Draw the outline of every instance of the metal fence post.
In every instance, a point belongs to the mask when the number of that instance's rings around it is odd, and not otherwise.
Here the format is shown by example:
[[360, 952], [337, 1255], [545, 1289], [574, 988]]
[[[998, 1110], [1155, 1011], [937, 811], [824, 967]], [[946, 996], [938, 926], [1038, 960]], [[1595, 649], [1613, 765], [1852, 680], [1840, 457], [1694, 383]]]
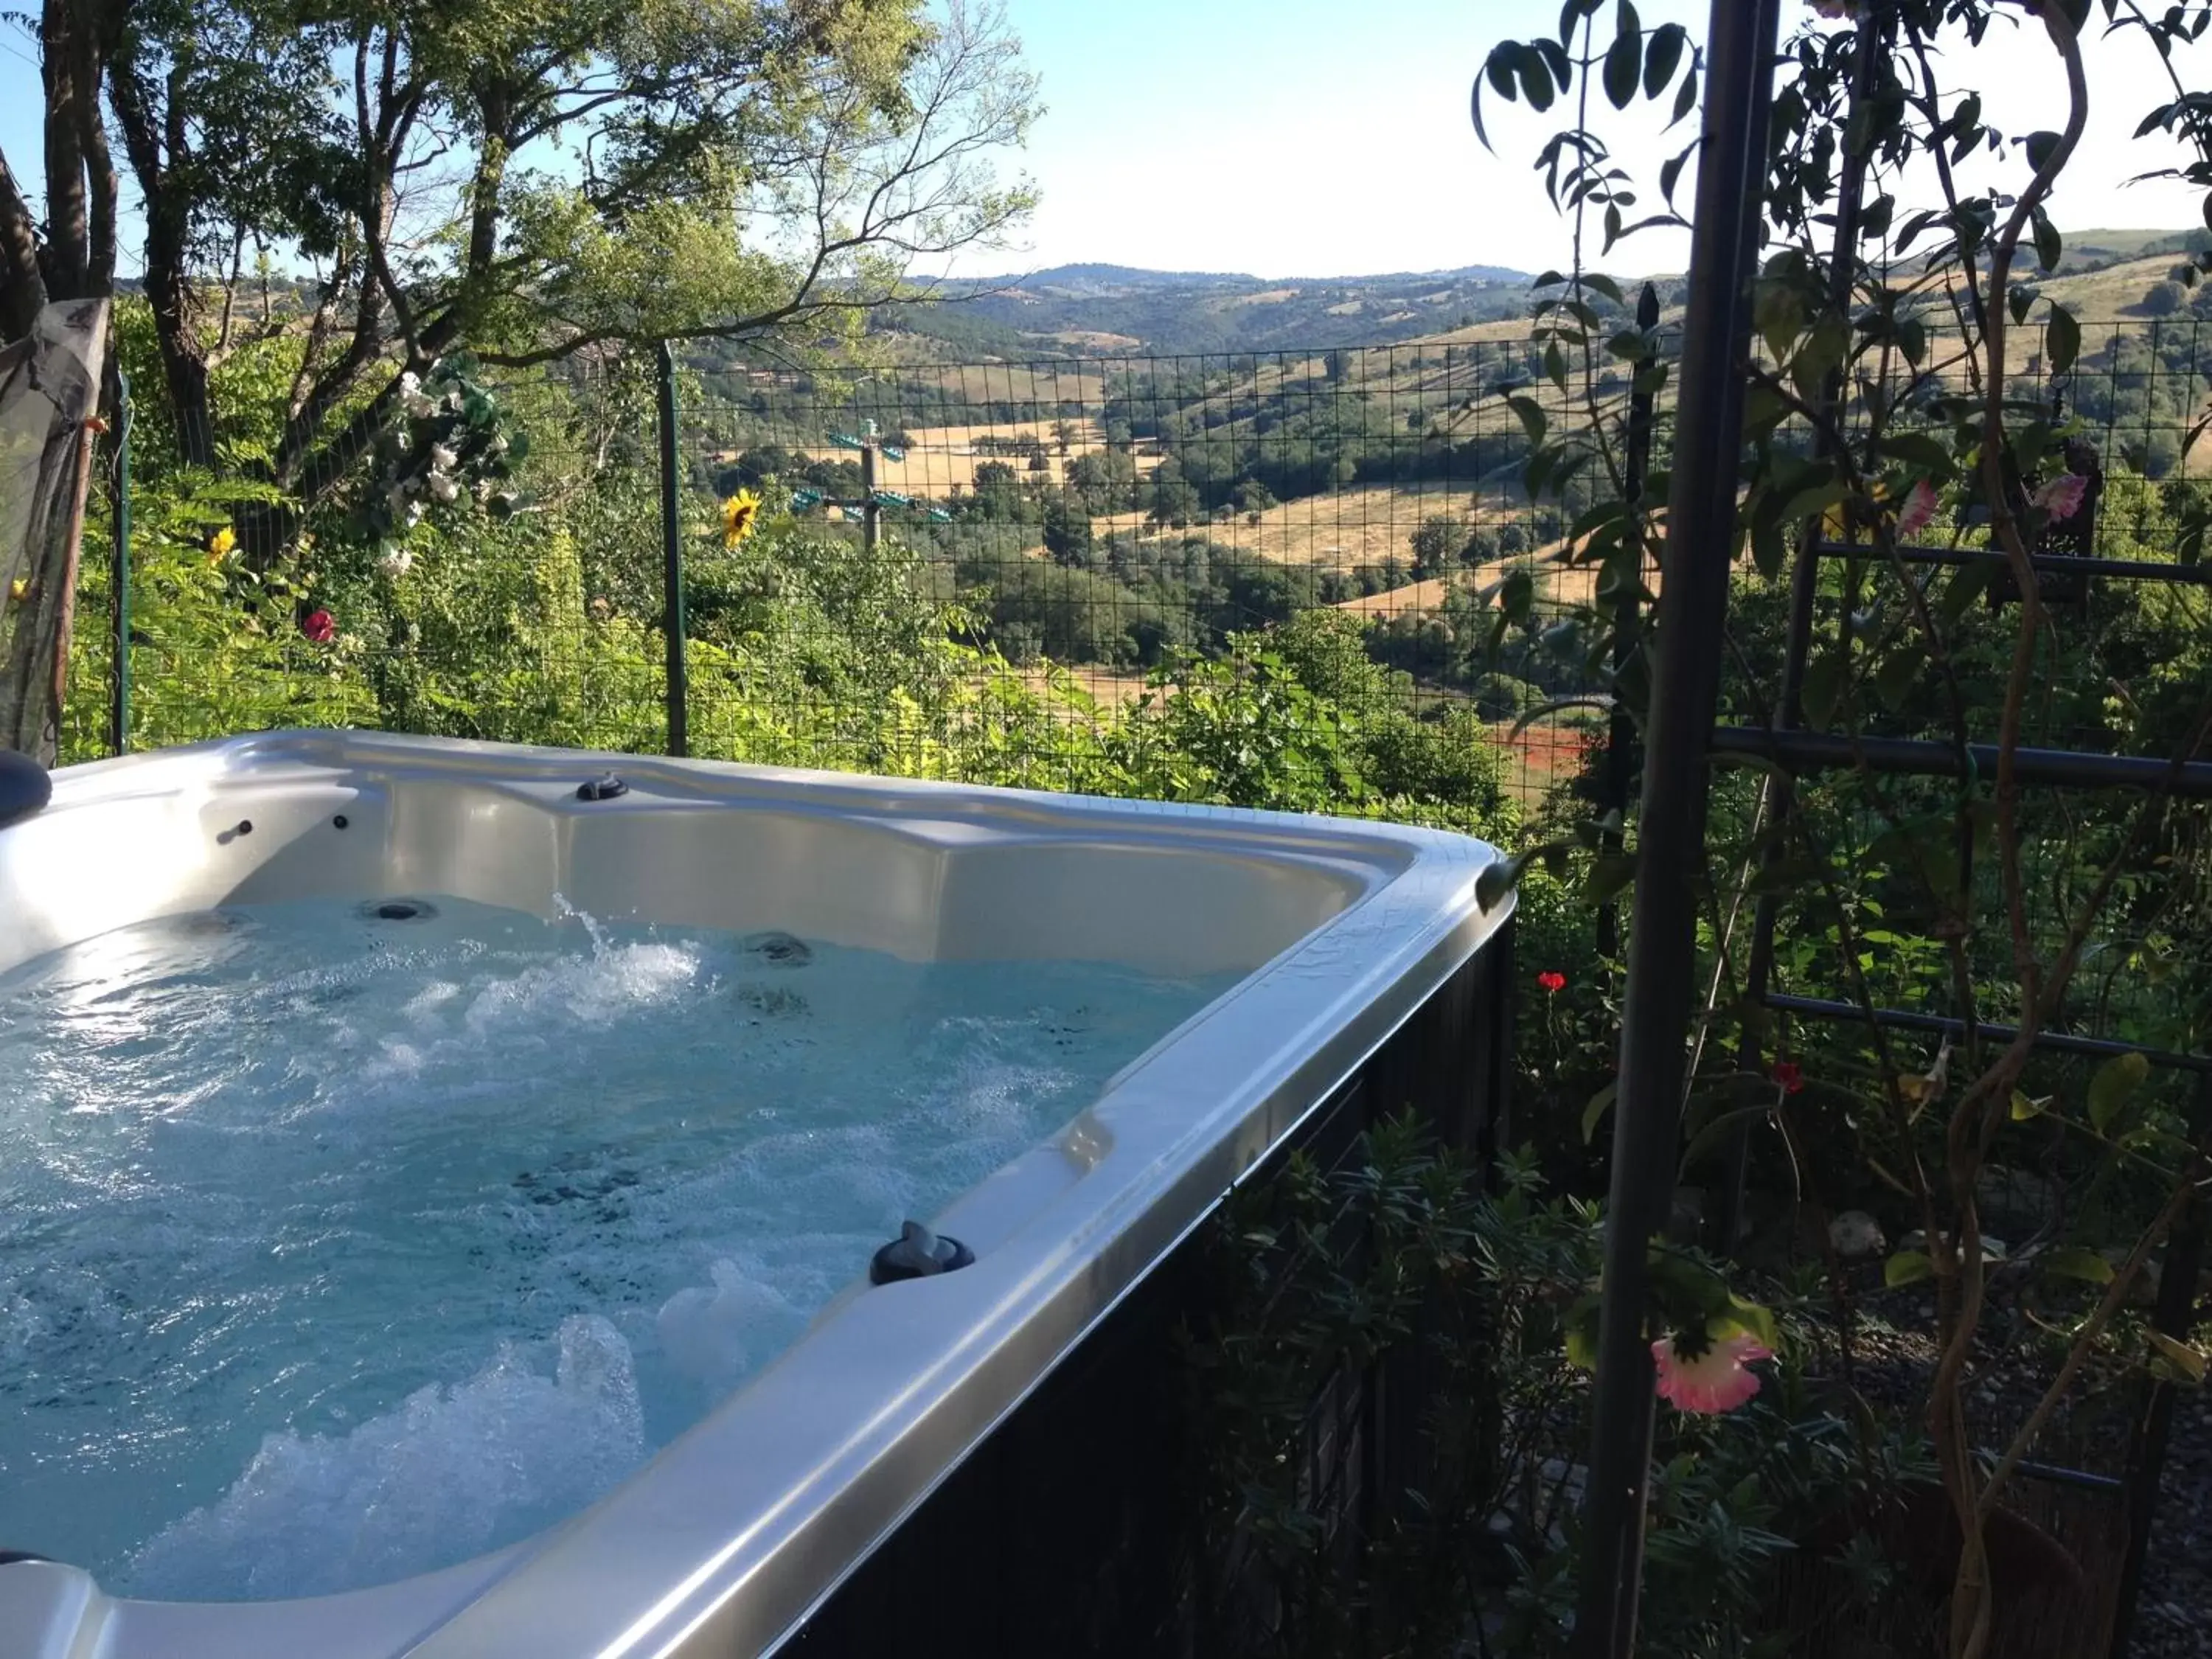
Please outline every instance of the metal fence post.
[[109, 716], [109, 746], [112, 755], [124, 754], [129, 747], [131, 683], [131, 478], [130, 457], [131, 403], [129, 377], [118, 372], [118, 416], [114, 472], [112, 480], [113, 530], [111, 569], [111, 617], [113, 659]]
[[664, 625], [666, 666], [665, 696], [667, 753], [677, 757], [688, 755], [688, 679], [684, 568], [679, 510], [677, 441], [676, 372], [672, 347], [665, 339], [658, 346], [659, 437], [664, 568]]
[[1709, 740], [1715, 718], [1736, 509], [1752, 270], [1757, 249], [1779, 0], [1712, 0], [1708, 33], [1709, 67], [1677, 404], [1677, 430], [1697, 439], [1678, 446], [1673, 466], [1654, 655], [1612, 1158], [1600, 1337], [1583, 1529], [1586, 1554], [1572, 1648], [1578, 1659], [1630, 1659], [1634, 1655], [1654, 1413], [1654, 1366], [1647, 1324], [1649, 1243], [1666, 1220], [1680, 1150], [1680, 1109], [1692, 1007], [1698, 883], [1707, 802]]
[[863, 547], [872, 554], [881, 542], [882, 505], [876, 496], [878, 483], [878, 442], [874, 432], [871, 430], [866, 434], [860, 453], [860, 465], [863, 498]]

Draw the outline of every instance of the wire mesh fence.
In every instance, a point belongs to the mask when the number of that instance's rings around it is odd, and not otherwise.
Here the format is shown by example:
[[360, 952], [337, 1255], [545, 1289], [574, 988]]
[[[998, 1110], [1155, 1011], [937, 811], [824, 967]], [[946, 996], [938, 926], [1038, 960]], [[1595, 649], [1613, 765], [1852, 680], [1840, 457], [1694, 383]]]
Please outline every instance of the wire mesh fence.
[[[677, 521], [665, 524], [653, 364], [634, 354], [581, 359], [484, 390], [527, 447], [512, 514], [465, 501], [416, 525], [376, 511], [389, 476], [367, 447], [325, 457], [284, 492], [264, 483], [283, 434], [248, 424], [186, 444], [155, 418], [140, 421], [127, 618], [118, 609], [112, 524], [94, 522], [84, 562], [64, 753], [82, 759], [114, 747], [115, 625], [130, 639], [125, 741], [137, 747], [290, 724], [353, 724], [514, 740], [659, 749], [678, 694], [690, 750], [704, 756], [1304, 805], [1511, 798], [1529, 809], [1606, 743], [1606, 665], [1562, 619], [1596, 605], [1604, 571], [1579, 556], [1574, 520], [1601, 488], [1593, 471], [1558, 500], [1524, 489], [1530, 428], [1500, 393], [1516, 386], [1556, 426], [1626, 407], [1633, 365], [1595, 351], [1558, 385], [1525, 328], [1492, 324], [1409, 345], [1207, 356], [910, 364], [830, 374], [704, 353], [679, 354], [673, 439]], [[2088, 324], [2074, 370], [2050, 377], [2026, 331], [2013, 369], [2021, 397], [2074, 423], [2107, 478], [2087, 554], [2178, 565], [2184, 498], [2204, 489], [2203, 320], [2188, 317]], [[1782, 592], [1746, 562], [1736, 608], [1738, 720], [1760, 720], [1777, 655]], [[2130, 648], [2142, 603], [2097, 585], [2076, 613], [2083, 672]], [[2036, 740], [2107, 747], [2125, 735], [2075, 701], [2053, 704]], [[1923, 397], [1973, 385], [1937, 332], [1917, 365], [1885, 366]], [[668, 532], [682, 565], [685, 683], [668, 678]], [[1910, 699], [1870, 712], [1876, 729], [1921, 731], [1933, 716]], [[251, 546], [252, 515], [276, 518], [296, 550], [272, 558]], [[724, 504], [758, 498], [758, 533], [730, 534]], [[1653, 416], [1655, 462], [1662, 471], [1673, 434], [1663, 392]], [[2181, 580], [2157, 604], [2201, 606], [2202, 586]], [[1822, 595], [1832, 621], [1852, 602], [1841, 581]]]
[[[994, 651], [1024, 684], [1057, 697], [1057, 716], [1104, 732], [1191, 660], [1234, 658], [1241, 639], [1298, 626], [1304, 638], [1356, 637], [1393, 702], [1414, 719], [1505, 736], [1514, 718], [1535, 703], [1589, 687], [1578, 663], [1547, 657], [1540, 623], [1519, 630], [1494, 663], [1481, 660], [1498, 582], [1510, 568], [1543, 573], [1528, 619], [1553, 618], [1591, 580], [1558, 562], [1567, 520], [1559, 505], [1530, 503], [1516, 479], [1527, 436], [1491, 390], [1528, 368], [1525, 342], [1480, 341], [1422, 346], [1200, 356], [931, 366], [844, 380], [758, 368], [708, 368], [684, 404], [684, 446], [695, 494], [718, 501], [751, 490], [834, 536], [906, 549], [923, 580], [960, 605], [965, 635]], [[1515, 736], [1514, 787], [1531, 794], [1582, 754], [1589, 722]]]

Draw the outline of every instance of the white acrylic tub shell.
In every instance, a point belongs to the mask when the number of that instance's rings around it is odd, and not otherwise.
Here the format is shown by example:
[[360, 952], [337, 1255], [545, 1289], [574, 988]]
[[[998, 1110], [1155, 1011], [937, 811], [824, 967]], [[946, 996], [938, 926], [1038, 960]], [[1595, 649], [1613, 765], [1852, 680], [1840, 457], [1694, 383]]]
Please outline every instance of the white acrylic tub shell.
[[[973, 1267], [939, 1278], [847, 1291], [788, 1352], [599, 1502], [523, 1545], [443, 1571], [340, 1596], [267, 1603], [153, 1603], [109, 1597], [81, 1570], [43, 1562], [0, 1566], [0, 1659], [349, 1659], [751, 1655], [770, 1650], [1251, 1167], [1467, 961], [1504, 917], [1478, 902], [1475, 878], [1497, 854], [1469, 837], [1365, 823], [364, 733], [288, 732], [63, 769], [46, 811], [0, 833], [0, 969], [124, 924], [217, 905], [319, 896], [452, 896], [550, 916], [564, 902], [596, 915], [791, 933], [920, 959], [1102, 959], [1171, 975], [1248, 970], [1247, 977], [1127, 1067], [1060, 1134], [985, 1180], [933, 1219], [976, 1251]], [[617, 800], [580, 801], [578, 784], [611, 769], [631, 787]]]

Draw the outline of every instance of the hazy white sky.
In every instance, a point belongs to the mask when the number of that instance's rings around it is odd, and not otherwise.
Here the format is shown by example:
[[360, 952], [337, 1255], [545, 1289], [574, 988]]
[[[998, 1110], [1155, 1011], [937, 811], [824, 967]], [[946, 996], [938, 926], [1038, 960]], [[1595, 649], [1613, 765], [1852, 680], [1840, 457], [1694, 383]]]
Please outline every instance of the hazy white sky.
[[[1049, 107], [1023, 159], [1045, 199], [1023, 250], [980, 256], [965, 268], [997, 273], [1079, 261], [1281, 276], [1325, 276], [1496, 264], [1534, 270], [1565, 260], [1568, 240], [1528, 161], [1560, 114], [1500, 107], [1490, 129], [1501, 154], [1492, 157], [1475, 142], [1467, 114], [1470, 82], [1493, 43], [1556, 27], [1556, 0], [1007, 0]], [[2195, 192], [2167, 183], [2124, 186], [2128, 176], [2172, 159], [2172, 148], [2129, 136], [2164, 83], [2153, 55], [2129, 37], [2090, 52], [2093, 125], [2052, 209], [2062, 228], [2184, 226], [2198, 222]], [[2060, 125], [2064, 86], [2055, 58], [2038, 31], [2000, 27], [1971, 65], [1992, 121], [2016, 133]], [[0, 143], [19, 174], [37, 181], [39, 88], [33, 42], [17, 27], [0, 24]], [[1626, 125], [1607, 110], [1616, 147], [1644, 175], [1690, 135], [1658, 133], [1656, 120]], [[1655, 234], [1626, 244], [1612, 263], [1625, 272], [1680, 268], [1682, 241]], [[1645, 23], [1681, 20], [1702, 35], [1707, 8], [1695, 0], [1644, 0]], [[2185, 71], [2192, 86], [2212, 86], [2212, 41]], [[1810, 15], [1793, 4], [1786, 27]]]
[[[1009, 15], [1042, 78], [1048, 113], [1033, 138], [1027, 163], [1045, 193], [1028, 252], [1009, 267], [1095, 260], [1167, 269], [1243, 270], [1266, 276], [1325, 276], [1496, 264], [1534, 270], [1565, 261], [1569, 241], [1528, 163], [1560, 116], [1485, 101], [1495, 157], [1477, 143], [1467, 112], [1471, 80], [1494, 43], [1556, 29], [1558, 0], [1009, 0]], [[2129, 137], [2165, 83], [2154, 53], [2131, 36], [2092, 46], [2092, 125], [2052, 209], [2061, 228], [2174, 226], [2200, 223], [2196, 193], [2172, 184], [2122, 187], [2128, 176], [2167, 162], [2175, 151]], [[2041, 31], [2000, 26], [1972, 64], [1990, 119], [2008, 132], [2057, 127], [2063, 120], [2063, 73]], [[1599, 99], [1617, 150], [1645, 178], [1692, 133], [1660, 134], [1663, 119], [1627, 125]], [[1622, 270], [1679, 269], [1685, 243], [1650, 233], [1616, 250]], [[1642, 0], [1645, 25], [1680, 20], [1702, 38], [1708, 7], [1691, 0]], [[2184, 70], [2193, 86], [2212, 86], [2212, 40]], [[1784, 11], [1785, 32], [1811, 15], [1795, 3]]]

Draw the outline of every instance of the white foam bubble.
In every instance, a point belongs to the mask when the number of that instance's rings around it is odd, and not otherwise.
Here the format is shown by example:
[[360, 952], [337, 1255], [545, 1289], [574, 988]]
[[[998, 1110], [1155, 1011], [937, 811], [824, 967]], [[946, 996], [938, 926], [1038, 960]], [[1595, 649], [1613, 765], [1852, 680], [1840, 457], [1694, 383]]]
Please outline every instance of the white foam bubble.
[[689, 1286], [670, 1297], [656, 1315], [656, 1328], [662, 1351], [674, 1370], [696, 1382], [717, 1389], [732, 1386], [756, 1364], [786, 1344], [803, 1317], [773, 1285], [729, 1259], [717, 1259], [710, 1267], [711, 1286]]
[[176, 1521], [136, 1553], [125, 1573], [131, 1594], [194, 1599], [216, 1585], [256, 1598], [326, 1594], [394, 1580], [465, 1558], [557, 1519], [598, 1498], [642, 1460], [646, 1448], [631, 1350], [610, 1322], [595, 1315], [566, 1318], [553, 1341], [551, 1375], [528, 1349], [510, 1343], [466, 1382], [419, 1389], [398, 1407], [339, 1437], [272, 1433], [222, 1498]]
[[631, 1012], [652, 1007], [693, 987], [701, 972], [701, 953], [696, 948], [650, 940], [617, 945], [600, 945], [589, 954], [530, 967], [511, 978], [494, 980], [478, 991], [464, 1017], [471, 1034], [483, 1035], [511, 1021], [565, 1018], [601, 1026]]

